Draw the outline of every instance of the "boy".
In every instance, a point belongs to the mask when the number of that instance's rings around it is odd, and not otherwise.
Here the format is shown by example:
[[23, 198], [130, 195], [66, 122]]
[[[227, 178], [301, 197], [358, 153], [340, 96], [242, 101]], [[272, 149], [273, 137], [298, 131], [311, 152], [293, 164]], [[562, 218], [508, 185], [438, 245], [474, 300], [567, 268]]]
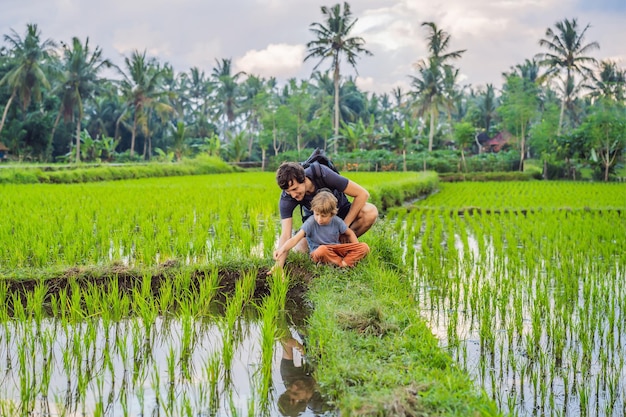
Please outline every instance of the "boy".
[[[311, 201], [311, 207], [313, 215], [306, 220], [299, 231], [274, 252], [274, 258], [280, 266], [282, 266], [289, 250], [296, 246], [306, 236], [311, 258], [314, 262], [332, 264], [344, 268], [353, 266], [369, 253], [369, 246], [365, 243], [359, 241], [354, 231], [348, 227], [344, 221], [338, 216], [337, 199], [330, 191], [320, 190]], [[344, 240], [350, 243], [339, 243]]]

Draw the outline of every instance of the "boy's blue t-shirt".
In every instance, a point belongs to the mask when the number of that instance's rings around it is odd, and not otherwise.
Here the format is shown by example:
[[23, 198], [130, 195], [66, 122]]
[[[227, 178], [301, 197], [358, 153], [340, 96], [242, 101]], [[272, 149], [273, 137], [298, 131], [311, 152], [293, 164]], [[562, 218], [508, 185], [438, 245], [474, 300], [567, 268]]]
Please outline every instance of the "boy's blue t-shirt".
[[326, 225], [321, 225], [316, 222], [313, 216], [310, 216], [301, 227], [305, 234], [310, 251], [311, 252], [315, 251], [320, 245], [332, 244], [336, 244], [340, 243], [339, 238], [341, 234], [345, 233], [348, 227], [342, 219], [337, 216], [333, 216], [330, 223]]

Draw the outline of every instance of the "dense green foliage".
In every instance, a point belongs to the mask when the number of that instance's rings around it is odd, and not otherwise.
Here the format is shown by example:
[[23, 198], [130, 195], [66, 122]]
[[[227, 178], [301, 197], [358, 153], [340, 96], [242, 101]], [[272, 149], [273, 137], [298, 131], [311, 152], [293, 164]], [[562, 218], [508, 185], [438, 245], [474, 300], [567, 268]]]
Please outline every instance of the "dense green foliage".
[[[540, 159], [543, 178], [580, 178], [581, 170], [590, 169], [598, 179], [607, 181], [619, 178], [615, 171], [623, 166], [626, 72], [611, 60], [598, 61], [588, 54], [600, 45], [585, 39], [589, 25], [581, 27], [575, 19], [564, 19], [545, 31], [537, 56], [505, 70], [501, 90], [494, 87], [498, 80], [484, 86], [461, 86], [456, 60], [467, 51], [453, 49], [454, 36], [433, 22], [423, 22], [428, 56], [417, 61], [409, 92], [398, 89], [384, 94], [361, 91], [353, 78], [340, 74], [338, 60], [341, 56], [356, 69], [356, 57], [370, 54], [363, 39], [349, 33], [358, 19], [352, 14], [348, 3], [321, 7], [323, 22], [310, 25], [314, 39], [308, 43], [308, 57], [330, 65], [326, 71], [315, 70], [307, 80], [290, 80], [283, 85], [253, 74], [235, 73], [230, 59], [216, 60], [215, 68], [193, 68], [177, 74], [169, 64], [136, 50], [125, 57], [119, 80], [103, 79], [101, 70], [111, 65], [100, 49], [75, 37], [59, 51], [56, 41], [44, 38], [38, 25], [27, 25], [24, 35], [12, 29], [0, 54], [0, 141], [10, 150], [3, 156], [15, 161], [126, 162], [155, 159], [171, 161], [200, 154], [219, 156], [231, 162], [257, 162], [263, 165], [276, 164], [269, 159], [293, 150], [298, 156], [306, 148], [322, 147], [337, 157], [341, 153], [356, 153], [345, 162], [353, 164], [360, 152], [387, 152], [388, 158], [368, 158], [368, 170], [433, 170], [440, 172], [523, 170], [525, 158]], [[504, 167], [484, 166], [484, 160], [471, 158], [513, 149]], [[446, 160], [434, 152], [454, 148], [457, 157]], [[500, 132], [507, 137], [502, 143], [490, 143]]]

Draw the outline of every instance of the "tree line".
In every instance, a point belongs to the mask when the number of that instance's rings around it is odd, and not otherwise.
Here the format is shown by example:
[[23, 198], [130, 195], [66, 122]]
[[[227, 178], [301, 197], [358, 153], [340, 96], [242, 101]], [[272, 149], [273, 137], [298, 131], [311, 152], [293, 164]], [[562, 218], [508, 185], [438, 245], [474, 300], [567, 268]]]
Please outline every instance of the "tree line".
[[[519, 152], [520, 170], [528, 157], [542, 160], [545, 176], [551, 167], [560, 166], [566, 176], [582, 164], [599, 169], [606, 180], [621, 160], [626, 143], [625, 100], [626, 70], [611, 60], [598, 61], [589, 54], [601, 46], [585, 38], [590, 25], [580, 26], [577, 19], [565, 19], [546, 29], [544, 37], [538, 40], [538, 53], [504, 71], [501, 90], [490, 84], [483, 86], [462, 85], [459, 80], [460, 69], [454, 64], [466, 51], [452, 49], [452, 36], [433, 22], [422, 22], [429, 55], [416, 61], [407, 92], [399, 87], [381, 95], [360, 90], [354, 77], [343, 75], [342, 61], [358, 71], [357, 59], [372, 55], [363, 38], [351, 35], [356, 20], [348, 3], [321, 7], [322, 21], [310, 24], [312, 37], [305, 60], [319, 60], [308, 79], [291, 79], [281, 86], [276, 79], [233, 71], [231, 59], [217, 59], [210, 70], [196, 67], [177, 73], [170, 64], [136, 49], [117, 67], [103, 55], [101, 48], [75, 37], [68, 43], [45, 39], [37, 24], [27, 24], [24, 34], [11, 30], [0, 49], [0, 141], [8, 147], [12, 158], [22, 161], [65, 162], [100, 161], [177, 160], [200, 153], [216, 154], [229, 161], [266, 161], [269, 156], [319, 146], [333, 153], [384, 149], [399, 155], [453, 148], [464, 164], [466, 155], [485, 151], [481, 139], [505, 131], [514, 139], [506, 145]], [[118, 77], [104, 77], [113, 70]]]

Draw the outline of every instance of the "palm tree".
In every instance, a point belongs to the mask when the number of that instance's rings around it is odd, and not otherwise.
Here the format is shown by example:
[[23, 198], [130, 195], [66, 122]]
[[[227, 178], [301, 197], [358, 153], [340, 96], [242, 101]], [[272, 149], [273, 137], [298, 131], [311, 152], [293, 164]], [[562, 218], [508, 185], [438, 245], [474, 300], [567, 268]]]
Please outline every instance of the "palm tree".
[[406, 118], [401, 126], [399, 122], [394, 123], [393, 131], [393, 135], [402, 139], [403, 172], [407, 171], [406, 151], [409, 143], [416, 139], [419, 133], [419, 127], [417, 123], [411, 124]]
[[415, 66], [419, 73], [417, 77], [412, 77], [412, 86], [416, 89], [411, 93], [418, 98], [417, 109], [419, 114], [429, 113], [430, 124], [428, 150], [432, 152], [435, 129], [435, 122], [439, 109], [447, 104], [451, 97], [447, 96], [446, 91], [450, 91], [449, 79], [454, 79], [454, 68], [448, 61], [460, 58], [465, 50], [446, 52], [448, 48], [451, 37], [447, 32], [437, 28], [436, 24], [432, 22], [425, 22], [421, 24], [430, 30], [427, 38], [430, 55], [427, 59], [420, 60]]
[[251, 75], [243, 82], [241, 87], [243, 94], [242, 111], [245, 117], [248, 133], [248, 145], [247, 154], [252, 157], [254, 141], [258, 136], [261, 126], [261, 117], [262, 109], [268, 105], [269, 89], [268, 83], [264, 79], [257, 76]]
[[505, 73], [502, 75], [506, 78], [509, 74], [517, 74], [520, 78], [528, 80], [538, 85], [542, 84], [546, 81], [548, 74], [546, 73], [541, 74], [541, 63], [534, 58], [530, 59], [526, 58], [523, 64], [518, 64], [511, 68], [510, 73]]
[[581, 32], [576, 19], [565, 19], [555, 24], [556, 32], [551, 28], [546, 29], [545, 38], [539, 41], [539, 45], [546, 48], [548, 52], [539, 54], [541, 65], [548, 66], [548, 75], [561, 76], [563, 99], [562, 97], [560, 116], [556, 135], [560, 137], [565, 107], [571, 102], [574, 89], [570, 87], [577, 84], [574, 80], [576, 76], [582, 76], [584, 80], [592, 72], [588, 65], [596, 63], [596, 59], [586, 55], [590, 51], [601, 48], [596, 41], [586, 44], [584, 38], [589, 25], [588, 23]]
[[478, 108], [480, 112], [482, 125], [488, 135], [491, 127], [492, 120], [498, 116], [496, 111], [498, 104], [498, 100], [496, 96], [495, 91], [493, 84], [487, 84], [484, 92], [481, 92], [478, 98]]
[[238, 83], [239, 77], [246, 74], [243, 72], [239, 72], [232, 74], [232, 59], [222, 59], [221, 62], [216, 60], [217, 65], [212, 69], [212, 80], [215, 86], [215, 99], [218, 105], [217, 112], [217, 119], [222, 118], [224, 123], [224, 132], [232, 130], [232, 126], [238, 115], [240, 108], [240, 87]]
[[10, 46], [9, 56], [13, 66], [0, 81], [0, 86], [7, 85], [11, 91], [0, 122], [0, 133], [2, 132], [8, 111], [14, 99], [19, 96], [23, 110], [27, 109], [33, 97], [38, 102], [41, 98], [41, 87], [49, 88], [50, 85], [45, 72], [46, 67], [51, 64], [55, 57], [54, 50], [56, 43], [49, 39], [40, 42], [40, 32], [36, 24], [27, 24], [26, 34], [23, 39], [13, 29], [11, 35], [5, 35], [4, 39]]
[[61, 114], [66, 122], [73, 118], [76, 122], [76, 162], [80, 162], [80, 150], [81, 124], [84, 113], [84, 101], [92, 96], [97, 89], [100, 81], [99, 74], [103, 68], [110, 68], [113, 64], [107, 59], [102, 59], [102, 51], [98, 46], [91, 52], [88, 37], [83, 45], [77, 37], [73, 37], [71, 46], [63, 44], [64, 56], [64, 61], [61, 73], [61, 106], [60, 111], [52, 131], [52, 138]]
[[311, 77], [312, 81], [310, 85], [314, 102], [313, 105], [313, 112], [311, 124], [312, 130], [316, 132], [318, 136], [323, 137], [323, 149], [328, 150], [328, 141], [334, 129], [333, 116], [332, 118], [334, 100], [333, 81], [329, 76], [327, 71], [323, 73], [319, 71], [314, 71]]
[[192, 67], [188, 73], [183, 73], [180, 78], [181, 90], [179, 94], [179, 98], [182, 102], [185, 118], [187, 133], [189, 137], [202, 138], [209, 137], [215, 130], [211, 121], [211, 109], [210, 102], [214, 87], [213, 83], [198, 67]]
[[583, 87], [590, 89], [593, 98], [605, 97], [619, 102], [624, 100], [626, 87], [626, 69], [619, 69], [615, 61], [605, 60], [600, 62], [597, 73], [592, 74], [592, 79], [590, 84], [587, 84]]
[[[333, 71], [334, 93], [334, 133], [336, 138], [339, 134], [340, 119], [339, 96], [340, 65], [341, 57], [345, 55], [347, 62], [356, 70], [356, 59], [360, 53], [371, 56], [373, 55], [370, 51], [364, 48], [365, 41], [360, 37], [349, 37], [350, 33], [358, 19], [353, 19], [349, 4], [344, 2], [342, 11], [341, 5], [337, 4], [331, 7], [322, 6], [321, 11], [325, 19], [325, 23], [314, 22], [310, 26], [310, 30], [318, 38], [307, 43], [308, 55], [303, 59], [306, 61], [311, 58], [321, 58], [314, 70], [327, 58], [331, 58], [331, 67]], [[335, 153], [338, 151], [335, 143]]]
[[125, 64], [130, 76], [125, 76], [121, 83], [121, 90], [126, 102], [126, 109], [118, 119], [118, 123], [132, 111], [133, 115], [133, 122], [131, 132], [130, 158], [134, 156], [137, 128], [141, 128], [146, 137], [149, 132], [149, 111], [153, 110], [160, 116], [173, 113], [174, 109], [167, 101], [169, 93], [162, 86], [162, 79], [167, 68], [160, 67], [154, 58], [146, 59], [146, 52], [140, 53], [135, 50], [130, 57], [125, 57]]

